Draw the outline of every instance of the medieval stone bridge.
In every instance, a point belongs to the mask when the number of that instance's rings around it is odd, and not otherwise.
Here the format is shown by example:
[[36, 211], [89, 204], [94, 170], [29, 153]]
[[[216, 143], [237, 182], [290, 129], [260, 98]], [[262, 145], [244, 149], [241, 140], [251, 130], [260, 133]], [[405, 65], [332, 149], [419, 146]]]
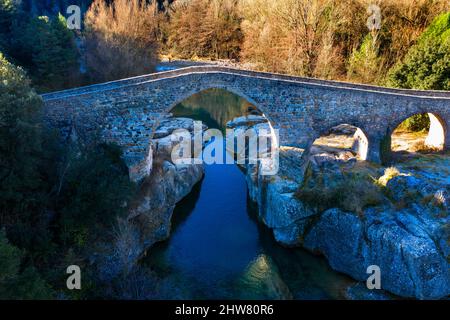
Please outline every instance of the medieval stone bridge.
[[405, 90], [296, 77], [276, 74], [248, 71], [212, 66], [191, 67], [57, 92], [43, 95], [45, 119], [49, 125], [60, 129], [64, 136], [75, 133], [79, 137], [89, 139], [95, 136], [104, 141], [114, 142], [123, 147], [125, 160], [130, 169], [130, 176], [137, 181], [150, 171], [147, 160], [151, 149], [149, 142], [160, 121], [169, 115], [171, 109], [178, 103], [194, 94], [210, 88], [221, 88], [241, 96], [260, 109], [269, 120], [274, 128], [279, 130], [279, 145], [293, 146], [309, 150], [315, 139], [333, 127], [340, 124], [350, 124], [360, 128], [367, 138], [367, 160], [380, 162], [380, 148], [383, 140], [405, 119], [415, 114], [428, 113], [432, 116], [432, 131], [440, 135], [446, 149], [450, 149], [450, 92]]

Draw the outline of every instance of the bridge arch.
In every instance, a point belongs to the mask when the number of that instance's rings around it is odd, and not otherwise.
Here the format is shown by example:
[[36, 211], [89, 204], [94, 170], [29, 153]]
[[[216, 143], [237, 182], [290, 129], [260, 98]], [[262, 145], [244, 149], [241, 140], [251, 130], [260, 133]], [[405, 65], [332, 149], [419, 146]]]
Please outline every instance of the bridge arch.
[[[389, 128], [385, 140], [385, 153], [384, 157], [389, 160], [392, 160], [392, 154], [396, 151], [440, 151], [449, 149], [449, 132], [448, 125], [442, 116], [437, 112], [429, 111], [431, 112], [410, 112], [403, 116], [398, 118]], [[417, 139], [408, 145], [406, 141], [402, 147], [397, 141], [401, 141], [402, 138], [395, 137], [395, 134], [401, 135], [402, 131], [402, 126], [404, 127], [407, 120], [418, 115], [426, 115], [429, 120], [429, 124], [427, 126], [426, 131], [421, 138], [419, 134]], [[407, 141], [407, 137], [402, 139]]]
[[370, 141], [365, 129], [360, 125], [355, 125], [357, 122], [352, 121], [343, 123], [334, 122], [330, 127], [321, 129], [316, 131], [312, 145], [309, 154], [316, 152], [321, 149], [328, 150], [332, 152], [347, 151], [351, 152], [356, 155], [357, 159], [363, 161], [370, 160]]
[[271, 116], [268, 108], [263, 104], [258, 102], [245, 92], [246, 91], [238, 86], [231, 87], [225, 83], [209, 83], [205, 85], [200, 85], [194, 88], [184, 91], [173, 99], [168, 100], [165, 106], [165, 113], [170, 113], [173, 108], [193, 96], [197, 94], [201, 94], [207, 90], [216, 89], [220, 89], [237, 96], [243, 99], [248, 102], [259, 110], [269, 122], [271, 126], [277, 126], [276, 121]]
[[[274, 131], [273, 124], [270, 119], [258, 106], [252, 99], [248, 99], [245, 94], [237, 94], [235, 90], [224, 89], [224, 87], [210, 86], [206, 89], [198, 90], [193, 94], [177, 100], [175, 104], [169, 107], [166, 112], [169, 118], [189, 118], [202, 121], [210, 129], [220, 129], [225, 139], [225, 128], [230, 129], [235, 129], [243, 126], [247, 129], [255, 129], [250, 131], [235, 131], [235, 146], [241, 145], [242, 139], [245, 139], [246, 154], [251, 149], [248, 144], [251, 141], [257, 142], [258, 147], [260, 140], [253, 140], [253, 133], [261, 133], [271, 141], [267, 140], [268, 148], [272, 148], [279, 145], [279, 138]], [[229, 127], [228, 122], [236, 119], [240, 119]], [[194, 110], [201, 110], [199, 114]], [[244, 119], [247, 115], [251, 118]]]

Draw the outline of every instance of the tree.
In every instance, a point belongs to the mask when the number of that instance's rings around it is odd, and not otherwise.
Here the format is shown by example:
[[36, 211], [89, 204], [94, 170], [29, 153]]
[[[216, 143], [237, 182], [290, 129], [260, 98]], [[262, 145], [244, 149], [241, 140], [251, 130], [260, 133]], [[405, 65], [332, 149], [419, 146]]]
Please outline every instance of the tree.
[[46, 250], [49, 240], [49, 232], [46, 228], [47, 214], [45, 209], [48, 201], [48, 193], [52, 183], [52, 178], [47, 169], [50, 162], [50, 145], [41, 123], [41, 98], [30, 88], [30, 82], [21, 68], [16, 67], [10, 63], [0, 54], [0, 178], [2, 182], [0, 186], [0, 225], [6, 228], [9, 237], [15, 245], [28, 248], [38, 248], [37, 250]]
[[383, 65], [382, 60], [379, 55], [379, 45], [377, 37], [370, 32], [364, 39], [359, 49], [357, 50], [355, 49], [349, 59], [349, 64], [347, 77], [351, 80], [363, 83], [376, 83], [378, 79], [379, 75], [379, 71]]
[[24, 253], [16, 247], [10, 244], [7, 239], [4, 231], [0, 231], [0, 299], [49, 299], [53, 297], [53, 292], [49, 285], [40, 277], [35, 268], [29, 266], [22, 269]]
[[148, 5], [145, 1], [135, 0], [117, 0], [109, 4], [102, 0], [96, 0], [91, 6], [85, 17], [86, 36], [87, 66], [93, 81], [100, 82], [145, 74], [153, 71], [157, 60], [157, 17], [158, 13], [155, 1]]
[[78, 83], [79, 71], [79, 56], [73, 32], [67, 28], [67, 24], [65, 18], [60, 14], [52, 18], [45, 16], [34, 17], [19, 21], [15, 24], [12, 32], [15, 39], [13, 44], [14, 48], [14, 58], [28, 69], [33, 80], [39, 89], [44, 91], [55, 90], [66, 88]]
[[9, 48], [9, 37], [13, 23], [14, 17], [18, 9], [18, 2], [11, 0], [0, 0], [0, 51], [3, 51]]
[[387, 82], [390, 86], [402, 88], [406, 88], [444, 90], [450, 90], [450, 12], [441, 15], [436, 18], [419, 39], [416, 45], [411, 48], [407, 54], [403, 62], [399, 63], [390, 71]]
[[172, 6], [173, 13], [170, 16], [169, 39], [169, 47], [175, 55], [184, 58], [193, 58], [197, 57], [213, 59], [238, 59], [243, 36], [241, 28], [241, 17], [238, 10], [238, 1], [234, 0], [215, 0], [211, 1], [199, 0], [194, 0], [190, 1], [181, 1]]
[[127, 206], [129, 200], [134, 191], [134, 184], [129, 180], [128, 169], [121, 158], [122, 152], [116, 145], [100, 144], [81, 151], [73, 160], [68, 172], [58, 200], [58, 210], [60, 214], [61, 237], [65, 244], [70, 245], [74, 244], [82, 248], [88, 241], [102, 236], [101, 228], [111, 229], [117, 218], [126, 214]]

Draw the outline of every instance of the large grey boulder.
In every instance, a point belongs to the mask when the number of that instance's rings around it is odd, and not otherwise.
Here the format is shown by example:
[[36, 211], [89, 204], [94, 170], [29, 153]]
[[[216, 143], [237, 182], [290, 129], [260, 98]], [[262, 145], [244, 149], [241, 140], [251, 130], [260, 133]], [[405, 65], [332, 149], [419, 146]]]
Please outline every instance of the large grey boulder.
[[371, 208], [364, 213], [364, 220], [352, 213], [344, 212], [338, 209], [331, 209], [323, 213], [318, 221], [305, 237], [304, 246], [308, 249], [325, 255], [333, 269], [346, 273], [363, 282], [368, 278], [367, 269], [370, 265], [378, 265], [381, 270], [381, 282], [382, 288], [401, 296], [425, 299], [441, 298], [450, 294], [450, 266], [440, 247], [436, 245], [435, 239], [442, 236], [440, 228], [434, 228], [435, 232], [430, 234], [433, 228], [428, 228], [421, 220], [416, 217], [417, 212], [408, 210], [398, 211], [393, 211], [389, 209]]

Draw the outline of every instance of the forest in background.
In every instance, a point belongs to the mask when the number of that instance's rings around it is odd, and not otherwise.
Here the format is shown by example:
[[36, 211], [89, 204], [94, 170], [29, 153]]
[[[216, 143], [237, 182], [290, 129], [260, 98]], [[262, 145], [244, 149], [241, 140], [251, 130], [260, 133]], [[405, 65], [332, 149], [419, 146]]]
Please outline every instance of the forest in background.
[[[118, 224], [127, 215], [127, 206], [137, 187], [130, 182], [118, 146], [95, 143], [89, 146], [72, 143], [61, 147], [57, 134], [47, 129], [42, 121], [42, 99], [37, 93], [111, 80], [152, 72], [161, 55], [175, 59], [230, 59], [252, 69], [315, 77], [420, 89], [450, 89], [450, 12], [448, 0], [375, 1], [381, 8], [381, 28], [370, 30], [367, 25], [369, 0], [205, 0], [145, 2], [136, 0], [94, 1], [68, 1], [0, 0], [0, 299], [71, 298], [121, 297], [116, 287], [123, 287], [124, 278], [106, 286], [100, 283], [95, 274], [83, 274], [86, 287], [80, 296], [65, 289], [65, 268], [74, 262], [82, 266], [89, 263], [89, 251], [95, 243], [111, 240]], [[82, 30], [68, 30], [65, 9], [69, 3], [81, 5], [84, 16]]]
[[[174, 1], [110, 0], [50, 0], [44, 1], [24, 0], [20, 6], [16, 0], [0, 0], [0, 49], [10, 61], [25, 68], [40, 91], [50, 91], [133, 76], [152, 72], [161, 55], [170, 59], [213, 60], [224, 59], [233, 61], [244, 67], [257, 70], [328, 79], [397, 87], [425, 89], [449, 89], [450, 15], [450, 3], [445, 0], [265, 0], [178, 0]], [[83, 14], [82, 30], [71, 31], [65, 27], [69, 2], [80, 6]], [[379, 28], [369, 28], [370, 21], [377, 16], [371, 5], [380, 7]]]

